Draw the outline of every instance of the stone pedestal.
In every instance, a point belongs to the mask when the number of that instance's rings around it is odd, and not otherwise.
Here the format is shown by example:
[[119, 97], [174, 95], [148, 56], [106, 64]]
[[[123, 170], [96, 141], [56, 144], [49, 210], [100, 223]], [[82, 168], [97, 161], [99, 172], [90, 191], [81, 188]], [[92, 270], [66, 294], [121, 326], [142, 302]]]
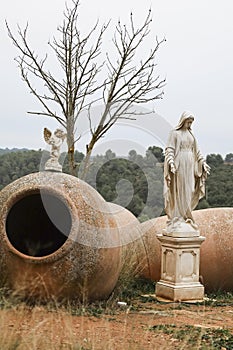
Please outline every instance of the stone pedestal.
[[45, 171], [51, 171], [58, 172], [62, 172], [62, 167], [60, 163], [59, 163], [57, 158], [50, 158], [45, 164]]
[[172, 232], [166, 233], [166, 230], [164, 233], [157, 236], [162, 245], [161, 266], [161, 279], [156, 285], [156, 297], [171, 301], [199, 301], [203, 300], [204, 294], [204, 286], [199, 281], [200, 246], [205, 239], [205, 237], [200, 236], [199, 231], [195, 231], [192, 235], [190, 232]]

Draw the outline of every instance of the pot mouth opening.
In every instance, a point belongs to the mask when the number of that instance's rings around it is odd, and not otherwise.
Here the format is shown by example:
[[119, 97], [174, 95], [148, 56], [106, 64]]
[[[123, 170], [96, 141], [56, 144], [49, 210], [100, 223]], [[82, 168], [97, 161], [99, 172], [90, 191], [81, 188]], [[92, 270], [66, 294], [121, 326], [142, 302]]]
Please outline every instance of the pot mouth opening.
[[20, 198], [11, 207], [7, 215], [5, 224], [6, 234], [9, 241], [13, 248], [20, 253], [29, 257], [42, 258], [54, 253], [64, 245], [70, 234], [72, 226], [72, 217], [69, 209], [65, 202], [52, 193], [44, 191], [40, 191], [37, 193], [32, 193]]

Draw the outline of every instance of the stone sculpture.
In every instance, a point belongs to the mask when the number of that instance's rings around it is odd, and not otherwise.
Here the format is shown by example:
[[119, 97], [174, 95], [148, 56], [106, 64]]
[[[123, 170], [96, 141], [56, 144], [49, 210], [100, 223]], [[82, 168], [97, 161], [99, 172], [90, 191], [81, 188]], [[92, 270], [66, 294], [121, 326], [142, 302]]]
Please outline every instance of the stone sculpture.
[[60, 148], [66, 137], [66, 133], [60, 129], [56, 129], [54, 133], [52, 135], [52, 132], [46, 128], [44, 128], [44, 140], [50, 145], [51, 145], [50, 157], [46, 163], [45, 166], [45, 170], [50, 171], [55, 171], [62, 172], [62, 167], [58, 160], [59, 160], [60, 152]]
[[199, 199], [203, 197], [205, 193], [205, 181], [210, 170], [210, 168], [205, 161], [198, 148], [196, 140], [190, 128], [195, 117], [189, 112], [184, 112], [181, 116], [179, 123], [175, 129], [171, 131], [165, 152], [164, 175], [164, 189], [165, 211], [168, 217], [167, 226], [162, 233], [157, 236], [161, 244], [162, 249], [161, 268], [161, 279], [156, 285], [156, 295], [157, 297], [175, 301], [180, 300], [203, 300], [204, 294], [204, 289], [199, 280], [200, 247], [205, 239], [200, 233], [192, 215], [192, 211], [198, 203]]
[[193, 220], [192, 211], [197, 205], [199, 200], [205, 195], [205, 181], [210, 170], [210, 168], [205, 161], [198, 148], [197, 142], [191, 130], [191, 126], [194, 119], [192, 113], [186, 111], [181, 116], [179, 123], [175, 129], [171, 131], [165, 151], [164, 178], [164, 187], [165, 211], [168, 217], [167, 227], [167, 231], [182, 230], [182, 226], [187, 230], [192, 229], [196, 230], [197, 227]]

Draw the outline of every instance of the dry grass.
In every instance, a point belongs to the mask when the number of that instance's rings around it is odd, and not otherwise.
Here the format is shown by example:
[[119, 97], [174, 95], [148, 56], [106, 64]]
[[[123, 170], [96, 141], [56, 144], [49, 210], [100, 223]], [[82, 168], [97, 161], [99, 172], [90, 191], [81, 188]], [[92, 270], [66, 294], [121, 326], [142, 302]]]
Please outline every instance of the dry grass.
[[[233, 349], [233, 319], [230, 325], [223, 317], [228, 313], [230, 321], [232, 315], [233, 295], [230, 293], [213, 296], [202, 305], [170, 304], [166, 305], [156, 302], [151, 295], [143, 296], [141, 294], [152, 293], [154, 289], [154, 285], [141, 280], [136, 281], [130, 280], [122, 289], [116, 290], [109, 300], [85, 305], [77, 302], [63, 302], [57, 303], [53, 301], [46, 304], [19, 300], [16, 296], [3, 290], [0, 296], [0, 350], [7, 350], [107, 350], [115, 350], [198, 349], [204, 350], [219, 349]], [[127, 302], [127, 306], [121, 309], [117, 304], [119, 300]], [[198, 321], [194, 320], [195, 316]]]

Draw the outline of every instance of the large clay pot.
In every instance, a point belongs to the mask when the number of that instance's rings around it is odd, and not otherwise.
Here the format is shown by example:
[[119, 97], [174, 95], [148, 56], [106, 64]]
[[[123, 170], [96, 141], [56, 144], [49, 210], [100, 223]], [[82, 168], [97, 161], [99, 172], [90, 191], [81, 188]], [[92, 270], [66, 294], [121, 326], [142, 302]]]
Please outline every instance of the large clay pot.
[[145, 263], [143, 268], [141, 269], [142, 273], [141, 276], [145, 278], [150, 279], [154, 281], [159, 281], [161, 274], [161, 246], [156, 234], [161, 233], [165, 223], [165, 217], [159, 217], [154, 219], [149, 220], [141, 224], [142, 240], [143, 238], [144, 245], [147, 252], [147, 260], [144, 259]]
[[[207, 238], [201, 246], [200, 259], [200, 272], [201, 280], [205, 287], [206, 291], [216, 291], [220, 290], [229, 291], [233, 291], [233, 208], [209, 208], [211, 209], [198, 210], [194, 211], [193, 214], [195, 221], [199, 225], [200, 234]], [[156, 281], [160, 280], [161, 252], [160, 244], [156, 235], [163, 232], [162, 231], [166, 226], [167, 217], [163, 216], [147, 221], [141, 225], [142, 235], [147, 251], [149, 252], [147, 261], [144, 266], [142, 276]]]
[[141, 224], [135, 216], [129, 211], [123, 207], [120, 206], [113, 203], [109, 203], [109, 207], [115, 218], [119, 229], [120, 239], [120, 243], [122, 248], [121, 257], [121, 280], [131, 279], [138, 275], [140, 276], [144, 274], [144, 272], [148, 270], [149, 257], [151, 253], [151, 247], [143, 240], [148, 237], [142, 234]]
[[94, 189], [84, 182], [76, 178], [66, 174], [50, 172], [42, 172], [28, 175], [17, 180], [6, 187], [0, 193], [0, 262], [1, 284], [5, 284], [21, 295], [28, 297], [35, 297], [43, 299], [54, 297], [59, 298], [73, 298], [93, 300], [107, 298], [112, 291], [117, 281], [121, 267], [121, 248], [118, 225], [114, 216], [109, 210], [108, 204]]
[[233, 208], [214, 208], [210, 209], [200, 210], [194, 212], [195, 221], [198, 223], [201, 234], [207, 238], [201, 246], [200, 273], [202, 277], [202, 281], [207, 291], [216, 291], [221, 290], [233, 292]]
[[[19, 294], [28, 297], [45, 299], [53, 297], [92, 300], [107, 298], [116, 285], [120, 273], [123, 278], [138, 275], [157, 281], [160, 279], [161, 250], [156, 234], [161, 233], [166, 226], [166, 216], [150, 220], [142, 224], [126, 209], [114, 204], [105, 202], [103, 198], [91, 187], [81, 180], [66, 174], [47, 172], [42, 172], [28, 175], [15, 181], [3, 189], [0, 193], [0, 267], [1, 285], [7, 285]], [[233, 208], [220, 208], [194, 211], [193, 215], [202, 235], [207, 238], [201, 246], [201, 262], [200, 271], [206, 290], [233, 290]]]

